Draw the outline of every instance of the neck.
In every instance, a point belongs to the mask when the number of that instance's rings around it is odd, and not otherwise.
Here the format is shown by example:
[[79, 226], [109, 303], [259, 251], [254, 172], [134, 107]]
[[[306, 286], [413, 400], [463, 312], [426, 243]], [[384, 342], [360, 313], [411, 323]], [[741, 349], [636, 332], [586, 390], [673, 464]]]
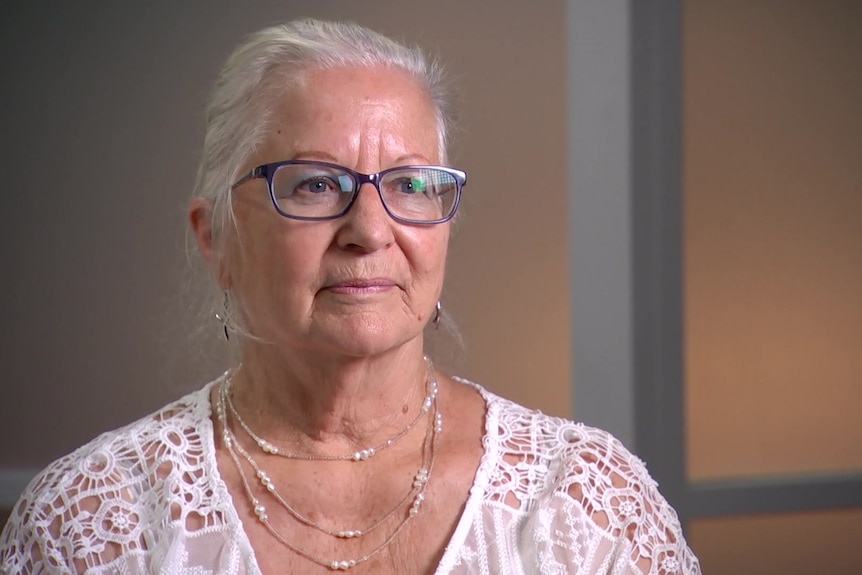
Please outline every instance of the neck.
[[237, 409], [258, 434], [272, 441], [322, 454], [354, 449], [397, 431], [417, 415], [425, 399], [428, 368], [420, 344], [413, 349], [401, 349], [377, 356], [362, 358], [318, 356], [308, 353], [288, 354], [265, 345], [250, 343], [244, 349], [242, 366], [232, 375], [232, 396]]

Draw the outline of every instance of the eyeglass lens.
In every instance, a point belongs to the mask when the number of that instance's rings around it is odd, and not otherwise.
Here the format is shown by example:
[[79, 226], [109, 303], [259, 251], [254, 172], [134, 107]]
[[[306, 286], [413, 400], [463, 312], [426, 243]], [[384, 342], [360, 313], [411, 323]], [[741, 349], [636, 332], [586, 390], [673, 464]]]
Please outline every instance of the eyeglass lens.
[[[272, 192], [280, 210], [287, 215], [303, 217], [328, 217], [343, 213], [359, 186], [352, 173], [333, 167], [317, 165], [284, 164], [275, 171], [272, 180]], [[457, 182], [453, 175], [443, 170], [423, 167], [415, 168], [406, 167], [386, 172], [378, 183], [380, 194], [388, 211], [397, 217], [415, 221], [433, 221], [447, 218], [453, 209], [457, 193]]]

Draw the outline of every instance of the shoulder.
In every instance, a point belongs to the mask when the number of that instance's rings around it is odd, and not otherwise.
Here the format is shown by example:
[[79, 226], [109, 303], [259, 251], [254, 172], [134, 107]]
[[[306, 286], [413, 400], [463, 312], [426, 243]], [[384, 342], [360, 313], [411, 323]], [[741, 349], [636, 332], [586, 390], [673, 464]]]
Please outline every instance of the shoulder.
[[492, 438], [499, 439], [496, 446], [505, 454], [529, 453], [543, 465], [550, 466], [555, 462], [562, 463], [579, 461], [587, 464], [585, 472], [598, 472], [610, 462], [621, 463], [636, 479], [648, 484], [654, 484], [643, 462], [632, 453], [615, 437], [607, 431], [564, 418], [552, 416], [501, 397], [473, 383], [465, 382], [476, 387], [485, 399], [487, 406], [487, 433]]
[[150, 473], [152, 464], [167, 458], [188, 456], [190, 447], [199, 448], [201, 441], [201, 423], [209, 419], [208, 386], [189, 394], [138, 420], [120, 428], [103, 433], [69, 454], [51, 463], [34, 478], [25, 490], [24, 495], [33, 500], [52, 499], [57, 493], [64, 493], [86, 481], [89, 491], [119, 480], [128, 481], [134, 476]]
[[486, 491], [492, 501], [513, 503], [523, 513], [535, 530], [534, 540], [546, 539], [574, 549], [592, 532], [597, 549], [607, 549], [608, 556], [624, 558], [630, 573], [648, 573], [656, 569], [663, 573], [699, 573], [697, 561], [687, 547], [676, 512], [663, 497], [644, 463], [609, 432], [563, 418], [551, 416], [507, 400], [476, 386], [485, 398], [487, 405], [486, 456], [493, 460], [493, 471], [489, 473]]
[[142, 547], [140, 539], [148, 521], [169, 519], [170, 510], [162, 503], [172, 494], [184, 491], [181, 485], [202, 476], [202, 463], [205, 458], [210, 409], [209, 394], [210, 386], [206, 386], [129, 425], [102, 434], [76, 450], [50, 464], [31, 481], [19, 499], [0, 538], [0, 559], [3, 569], [23, 561], [19, 566], [26, 571], [34, 568], [33, 557], [66, 565], [72, 556], [90, 562], [96, 555], [100, 564], [108, 555]]

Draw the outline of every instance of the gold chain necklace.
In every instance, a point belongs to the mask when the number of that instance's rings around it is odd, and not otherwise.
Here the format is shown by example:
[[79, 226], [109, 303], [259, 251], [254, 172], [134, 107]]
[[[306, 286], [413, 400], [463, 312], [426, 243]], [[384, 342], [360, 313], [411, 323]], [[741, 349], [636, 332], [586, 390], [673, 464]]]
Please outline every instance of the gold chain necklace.
[[[226, 404], [229, 400], [230, 376], [226, 377], [218, 392], [216, 409], [217, 417], [223, 433], [223, 440], [230, 456], [239, 472], [242, 485], [257, 518], [276, 540], [299, 555], [322, 566], [335, 570], [346, 570], [366, 561], [390, 545], [411, 519], [418, 514], [434, 465], [439, 439], [439, 434], [442, 430], [442, 418], [437, 400], [436, 383], [432, 369], [429, 379], [433, 380], [434, 392], [430, 402], [433, 409], [423, 445], [422, 465], [414, 478], [411, 489], [401, 501], [381, 518], [362, 530], [332, 530], [322, 526], [295, 510], [277, 491], [271, 480], [250, 455], [237, 441], [227, 422]], [[263, 487], [297, 520], [329, 535], [343, 540], [361, 537], [381, 525], [401, 508], [412, 498], [413, 502], [405, 516], [396, 528], [378, 545], [363, 555], [354, 559], [327, 561], [289, 542], [270, 522], [264, 505], [255, 497], [249, 480], [239, 459], [238, 452], [249, 461]]]

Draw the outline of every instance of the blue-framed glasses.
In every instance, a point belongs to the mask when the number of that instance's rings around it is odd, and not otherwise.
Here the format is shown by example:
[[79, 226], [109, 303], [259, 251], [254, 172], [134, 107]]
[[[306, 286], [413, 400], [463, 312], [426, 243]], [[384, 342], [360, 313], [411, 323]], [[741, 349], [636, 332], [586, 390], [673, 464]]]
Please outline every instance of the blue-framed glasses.
[[419, 224], [434, 224], [448, 221], [455, 215], [460, 199], [461, 191], [466, 182], [466, 172], [447, 167], [430, 165], [413, 165], [394, 167], [375, 174], [363, 174], [339, 165], [320, 161], [291, 160], [260, 165], [238, 180], [231, 188], [236, 188], [249, 180], [261, 178], [266, 180], [273, 205], [280, 215], [293, 219], [314, 221], [335, 219], [346, 214], [354, 203], [361, 185], [368, 183], [374, 185], [388, 214], [399, 222]]

